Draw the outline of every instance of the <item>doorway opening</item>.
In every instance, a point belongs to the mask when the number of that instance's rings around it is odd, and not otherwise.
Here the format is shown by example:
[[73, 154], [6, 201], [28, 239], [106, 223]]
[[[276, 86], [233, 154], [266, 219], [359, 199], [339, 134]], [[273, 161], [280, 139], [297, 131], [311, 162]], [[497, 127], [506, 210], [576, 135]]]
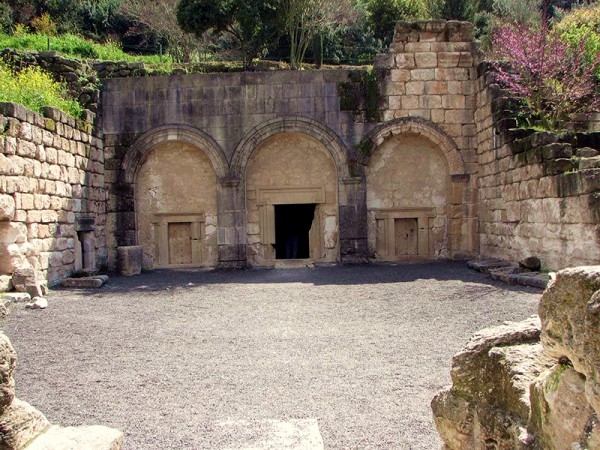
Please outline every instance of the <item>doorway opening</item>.
[[315, 215], [316, 204], [289, 204], [287, 205], [274, 205], [275, 211], [275, 241], [276, 259], [306, 259], [310, 258], [310, 243], [309, 234]]

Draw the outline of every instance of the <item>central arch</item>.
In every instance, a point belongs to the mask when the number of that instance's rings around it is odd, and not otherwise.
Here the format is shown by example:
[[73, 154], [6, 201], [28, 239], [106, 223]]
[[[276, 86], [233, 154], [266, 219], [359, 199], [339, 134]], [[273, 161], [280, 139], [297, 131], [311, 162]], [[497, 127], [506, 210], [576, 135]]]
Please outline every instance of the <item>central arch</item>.
[[[260, 124], [251, 130], [237, 147], [231, 161], [232, 176], [244, 181], [242, 190], [245, 197], [247, 252], [248, 263], [252, 266], [267, 266], [297, 264], [290, 259], [302, 259], [301, 263], [338, 261], [340, 252], [339, 237], [340, 223], [339, 193], [349, 175], [347, 151], [341, 139], [327, 126], [306, 117], [284, 117]], [[304, 251], [294, 252], [295, 242], [291, 228], [294, 221], [299, 228], [299, 246], [304, 241]], [[283, 247], [287, 245], [291, 250], [286, 252]]]

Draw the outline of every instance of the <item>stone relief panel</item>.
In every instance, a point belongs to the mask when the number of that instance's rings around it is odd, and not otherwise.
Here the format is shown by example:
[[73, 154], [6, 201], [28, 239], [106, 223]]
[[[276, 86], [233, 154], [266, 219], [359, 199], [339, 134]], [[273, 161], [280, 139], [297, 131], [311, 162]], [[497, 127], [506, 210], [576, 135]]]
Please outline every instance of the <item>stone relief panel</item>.
[[217, 186], [215, 172], [209, 159], [202, 150], [192, 145], [180, 142], [169, 142], [158, 146], [150, 152], [138, 170], [135, 183], [135, 198], [138, 242], [144, 249], [143, 264], [145, 268], [217, 266]]
[[447, 255], [447, 200], [450, 181], [448, 166], [442, 151], [427, 139], [417, 135], [408, 134], [395, 136], [383, 142], [374, 152], [370, 159], [366, 172], [369, 243], [370, 251], [379, 260], [391, 261], [415, 257], [443, 257]]
[[[248, 164], [246, 176], [246, 200], [248, 227], [248, 263], [253, 266], [273, 266], [277, 260], [301, 259], [313, 262], [333, 262], [339, 259], [338, 177], [335, 164], [327, 148], [314, 138], [301, 133], [289, 132], [276, 135], [263, 142], [253, 153]], [[301, 248], [304, 240], [305, 250], [294, 251], [298, 244]], [[299, 236], [291, 237], [297, 231]]]

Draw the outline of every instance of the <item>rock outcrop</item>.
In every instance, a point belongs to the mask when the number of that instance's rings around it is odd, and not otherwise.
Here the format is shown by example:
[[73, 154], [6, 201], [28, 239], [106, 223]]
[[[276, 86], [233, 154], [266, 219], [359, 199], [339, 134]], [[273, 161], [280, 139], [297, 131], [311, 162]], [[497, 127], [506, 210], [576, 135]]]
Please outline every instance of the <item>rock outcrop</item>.
[[464, 449], [600, 449], [600, 387], [599, 383], [600, 358], [600, 266], [567, 269], [561, 271], [543, 294], [539, 309], [540, 320], [534, 318], [518, 323], [510, 323], [478, 332], [461, 352], [453, 357], [451, 373], [453, 385], [439, 392], [432, 401], [435, 423], [447, 449], [455, 450]]

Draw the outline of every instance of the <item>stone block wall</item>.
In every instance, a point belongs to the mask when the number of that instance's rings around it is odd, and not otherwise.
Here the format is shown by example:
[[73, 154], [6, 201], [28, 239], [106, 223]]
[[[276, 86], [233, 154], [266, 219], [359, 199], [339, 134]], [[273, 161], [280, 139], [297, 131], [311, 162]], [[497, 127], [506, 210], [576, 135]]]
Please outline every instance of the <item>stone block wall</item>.
[[92, 124], [72, 117], [56, 109], [47, 108], [43, 116], [16, 104], [2, 103], [0, 110], [0, 275], [11, 275], [16, 269], [32, 267], [52, 284], [83, 267], [81, 233], [92, 233], [95, 240], [95, 255], [97, 268], [105, 265], [106, 258], [105, 243], [105, 231], [104, 156], [101, 135], [93, 132]]
[[570, 266], [597, 264], [600, 257], [600, 189], [600, 135], [596, 133], [572, 133], [562, 137], [554, 134], [515, 129], [516, 121], [510, 116], [515, 102], [503, 93], [493, 81], [493, 74], [482, 64], [476, 86], [476, 100], [475, 121], [477, 125], [478, 195], [480, 255], [515, 260], [538, 255], [546, 269], [556, 270]]

